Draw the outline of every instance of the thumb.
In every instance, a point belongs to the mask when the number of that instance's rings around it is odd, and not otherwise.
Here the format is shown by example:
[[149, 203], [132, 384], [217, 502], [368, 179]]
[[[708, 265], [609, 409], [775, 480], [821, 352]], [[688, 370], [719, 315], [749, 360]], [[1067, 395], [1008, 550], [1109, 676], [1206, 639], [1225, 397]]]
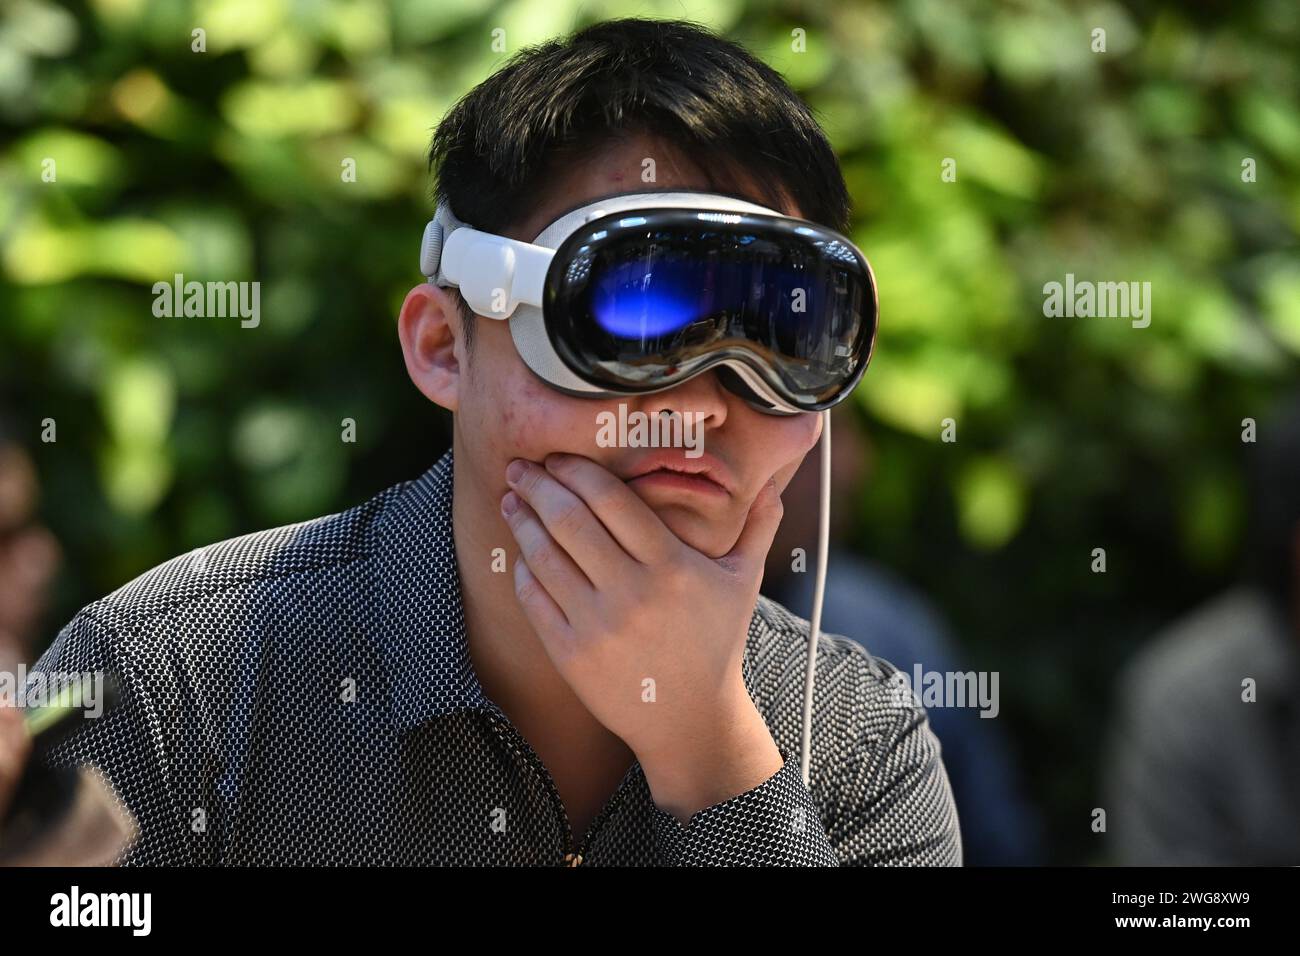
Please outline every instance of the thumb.
[[720, 565], [734, 573], [748, 571], [761, 572], [783, 515], [783, 507], [780, 495], [776, 488], [775, 479], [771, 478], [762, 488], [752, 504], [738, 540], [727, 554], [716, 560]]

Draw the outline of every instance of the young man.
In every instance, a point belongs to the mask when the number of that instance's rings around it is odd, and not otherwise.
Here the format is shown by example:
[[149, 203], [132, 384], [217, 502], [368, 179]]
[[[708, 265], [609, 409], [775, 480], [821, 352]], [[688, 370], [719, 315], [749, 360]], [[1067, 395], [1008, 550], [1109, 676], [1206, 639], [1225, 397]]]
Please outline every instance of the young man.
[[[779, 493], [819, 436], [819, 414], [769, 415], [717, 367], [658, 391], [597, 398], [569, 394], [545, 382], [522, 358], [508, 322], [472, 313], [456, 289], [423, 282], [408, 293], [398, 321], [406, 369], [417, 389], [454, 414], [454, 447], [423, 476], [344, 513], [227, 542], [170, 562], [81, 612], [40, 662], [48, 670], [113, 669], [127, 703], [62, 747], [58, 759], [99, 764], [137, 817], [143, 835], [124, 862], [146, 864], [960, 864], [960, 833], [948, 782], [924, 710], [889, 687], [891, 667], [845, 639], [823, 637], [818, 655], [809, 787], [800, 779], [799, 750], [809, 624], [757, 596], [764, 558], [781, 516]], [[848, 223], [848, 195], [833, 152], [809, 112], [777, 75], [736, 46], [684, 23], [613, 21], [521, 54], [464, 98], [437, 129], [432, 152], [440, 202], [477, 230], [530, 243], [565, 213], [618, 194], [689, 190], [726, 194], [842, 231]], [[705, 454], [598, 443], [598, 416], [623, 404], [629, 413], [691, 415], [703, 428]]]

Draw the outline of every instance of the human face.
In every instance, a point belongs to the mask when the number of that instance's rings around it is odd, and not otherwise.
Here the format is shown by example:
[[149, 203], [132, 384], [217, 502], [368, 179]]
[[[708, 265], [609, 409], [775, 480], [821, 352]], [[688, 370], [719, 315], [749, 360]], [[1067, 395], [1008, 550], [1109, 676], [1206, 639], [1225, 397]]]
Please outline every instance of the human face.
[[[402, 330], [408, 368], [416, 385], [455, 414], [457, 473], [468, 472], [471, 488], [495, 490], [493, 510], [506, 490], [505, 469], [517, 457], [539, 462], [552, 452], [570, 453], [590, 458], [627, 483], [679, 539], [713, 558], [727, 553], [738, 538], [752, 503], [769, 478], [782, 490], [820, 435], [820, 415], [811, 412], [787, 417], [762, 414], [724, 387], [713, 370], [661, 392], [617, 398], [579, 398], [556, 391], [535, 375], [517, 354], [507, 322], [477, 317], [472, 356], [464, 350], [455, 298], [427, 284], [412, 291], [403, 309]], [[701, 169], [650, 139], [631, 137], [570, 168], [538, 211], [508, 232], [511, 237], [529, 242], [564, 212], [608, 195], [656, 190], [713, 188]], [[632, 422], [640, 412], [651, 420], [668, 411], [699, 423], [703, 455], [688, 457], [683, 448], [601, 447], [601, 425], [618, 416], [621, 403]], [[439, 311], [455, 342], [444, 340], [420, 361], [419, 311]], [[652, 185], [640, 181], [644, 158], [654, 158], [657, 178]], [[685, 478], [665, 471], [687, 466], [705, 469], [703, 477]], [[423, 374], [428, 365], [441, 365], [436, 375]], [[780, 211], [799, 217], [798, 207], [790, 206]]]

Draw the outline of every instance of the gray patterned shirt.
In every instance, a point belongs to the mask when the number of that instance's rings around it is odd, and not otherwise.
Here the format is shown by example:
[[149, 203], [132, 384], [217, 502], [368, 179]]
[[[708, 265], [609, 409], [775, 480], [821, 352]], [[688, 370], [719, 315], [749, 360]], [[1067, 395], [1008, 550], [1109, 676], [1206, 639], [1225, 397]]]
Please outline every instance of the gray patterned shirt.
[[122, 688], [122, 704], [54, 748], [49, 759], [54, 765], [89, 764], [101, 772], [140, 825], [140, 838], [120, 859], [126, 865], [961, 865], [959, 824], [938, 743], [922, 707], [888, 680], [895, 668], [846, 638], [822, 636], [817, 661], [810, 788], [801, 781], [798, 758], [808, 623], [761, 597], [749, 627], [742, 677], [786, 761], [780, 771], [750, 791], [695, 813], [686, 826], [654, 804], [640, 765], [634, 762], [581, 841], [571, 833], [556, 787], [537, 754], [480, 686], [469, 659], [452, 531], [452, 457], [449, 451], [422, 478], [395, 486], [349, 511], [220, 543], [167, 562], [78, 613], [32, 670], [48, 672], [112, 671]]

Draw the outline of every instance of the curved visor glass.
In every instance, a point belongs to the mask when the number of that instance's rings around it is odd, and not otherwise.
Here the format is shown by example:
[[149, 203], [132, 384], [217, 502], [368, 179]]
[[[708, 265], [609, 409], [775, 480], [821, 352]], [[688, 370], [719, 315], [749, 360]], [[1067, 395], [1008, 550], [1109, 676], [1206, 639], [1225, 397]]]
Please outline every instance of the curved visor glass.
[[671, 386], [729, 358], [744, 363], [788, 403], [805, 411], [829, 407], [847, 395], [861, 376], [869, 359], [876, 326], [876, 294], [869, 267], [854, 245], [838, 233], [806, 221], [768, 215], [662, 209], [613, 214], [585, 224], [558, 247], [547, 276], [544, 303], [547, 330], [558, 355], [578, 376], [612, 391], [634, 392]]

